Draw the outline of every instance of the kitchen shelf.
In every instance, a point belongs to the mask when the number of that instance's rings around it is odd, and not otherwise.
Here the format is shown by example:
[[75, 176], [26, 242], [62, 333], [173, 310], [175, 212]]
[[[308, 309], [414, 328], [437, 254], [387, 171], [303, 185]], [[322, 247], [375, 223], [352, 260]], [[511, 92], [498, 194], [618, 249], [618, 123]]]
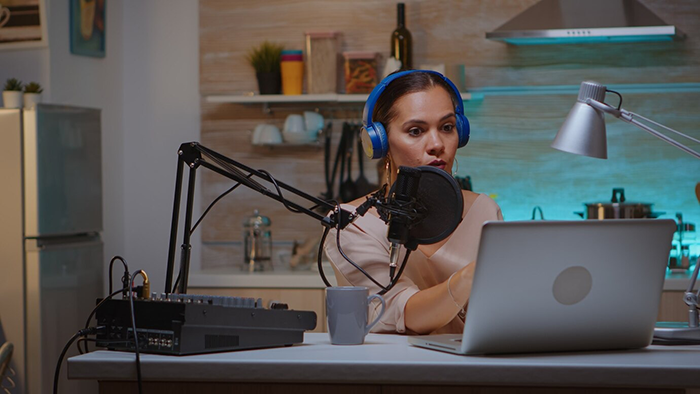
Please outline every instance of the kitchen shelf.
[[[206, 102], [211, 103], [259, 104], [282, 103], [363, 103], [368, 99], [369, 94], [305, 94], [301, 95], [211, 95], [205, 96]], [[472, 98], [470, 93], [461, 93], [463, 100], [469, 100]]]
[[[225, 95], [205, 95], [205, 101], [209, 103], [230, 104], [263, 104], [263, 111], [270, 111], [269, 104], [296, 103], [341, 104], [346, 103], [354, 103], [363, 104], [368, 98], [369, 94], [333, 94], [274, 95], [237, 94]], [[476, 87], [461, 93], [462, 99], [466, 101], [479, 101], [491, 96], [565, 95], [571, 95], [575, 96], [578, 92], [580, 85], [542, 85], [540, 86], [496, 86]], [[677, 93], [700, 92], [700, 83], [692, 82], [688, 83], [682, 82], [678, 83], [623, 84], [613, 84], [606, 86], [623, 94], [656, 93]]]

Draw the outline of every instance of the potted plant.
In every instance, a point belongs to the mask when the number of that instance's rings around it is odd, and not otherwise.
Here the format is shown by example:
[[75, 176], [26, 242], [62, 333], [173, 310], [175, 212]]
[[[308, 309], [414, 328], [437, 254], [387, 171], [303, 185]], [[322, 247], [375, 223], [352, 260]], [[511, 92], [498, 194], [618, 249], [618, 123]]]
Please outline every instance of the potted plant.
[[3, 95], [3, 102], [5, 108], [22, 108], [22, 90], [23, 86], [22, 82], [15, 78], [9, 78], [6, 82], [4, 86]]
[[279, 94], [281, 91], [281, 76], [280, 69], [281, 57], [283, 46], [275, 43], [265, 41], [258, 46], [253, 48], [248, 52], [247, 59], [250, 64], [255, 70], [260, 94]]
[[24, 108], [33, 108], [37, 104], [41, 102], [41, 93], [44, 91], [41, 85], [35, 82], [32, 82], [24, 86]]

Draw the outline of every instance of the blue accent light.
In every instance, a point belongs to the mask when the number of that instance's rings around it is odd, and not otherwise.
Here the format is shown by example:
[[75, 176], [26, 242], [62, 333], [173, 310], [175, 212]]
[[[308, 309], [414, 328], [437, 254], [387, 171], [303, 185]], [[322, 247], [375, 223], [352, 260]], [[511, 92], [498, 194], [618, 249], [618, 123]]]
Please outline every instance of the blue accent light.
[[624, 43], [647, 42], [666, 42], [674, 40], [673, 36], [647, 35], [643, 35], [639, 36], [607, 36], [593, 37], [589, 36], [573, 37], [530, 38], [513, 38], [501, 39], [506, 43], [514, 45], [532, 45], [555, 44], [579, 44], [602, 43]]

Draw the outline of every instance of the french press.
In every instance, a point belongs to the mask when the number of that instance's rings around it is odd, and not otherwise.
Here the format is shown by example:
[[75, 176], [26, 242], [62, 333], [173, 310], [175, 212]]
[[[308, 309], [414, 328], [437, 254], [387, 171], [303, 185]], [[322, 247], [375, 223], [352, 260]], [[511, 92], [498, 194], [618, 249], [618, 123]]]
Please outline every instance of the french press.
[[244, 220], [243, 225], [244, 263], [244, 268], [250, 272], [272, 270], [272, 263], [271, 259], [272, 253], [272, 244], [270, 228], [271, 221], [268, 217], [261, 215], [256, 208], [251, 216]]

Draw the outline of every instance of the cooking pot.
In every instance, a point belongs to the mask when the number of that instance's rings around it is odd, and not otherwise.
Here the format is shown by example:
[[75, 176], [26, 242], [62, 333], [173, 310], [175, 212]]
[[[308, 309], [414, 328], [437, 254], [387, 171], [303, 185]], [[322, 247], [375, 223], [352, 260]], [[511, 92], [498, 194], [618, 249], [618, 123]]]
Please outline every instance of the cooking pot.
[[583, 218], [588, 219], [631, 219], [656, 218], [664, 213], [662, 212], [652, 212], [652, 204], [648, 203], [643, 203], [625, 202], [624, 188], [614, 188], [611, 201], [609, 202], [585, 203], [586, 208], [586, 212], [574, 212]]

